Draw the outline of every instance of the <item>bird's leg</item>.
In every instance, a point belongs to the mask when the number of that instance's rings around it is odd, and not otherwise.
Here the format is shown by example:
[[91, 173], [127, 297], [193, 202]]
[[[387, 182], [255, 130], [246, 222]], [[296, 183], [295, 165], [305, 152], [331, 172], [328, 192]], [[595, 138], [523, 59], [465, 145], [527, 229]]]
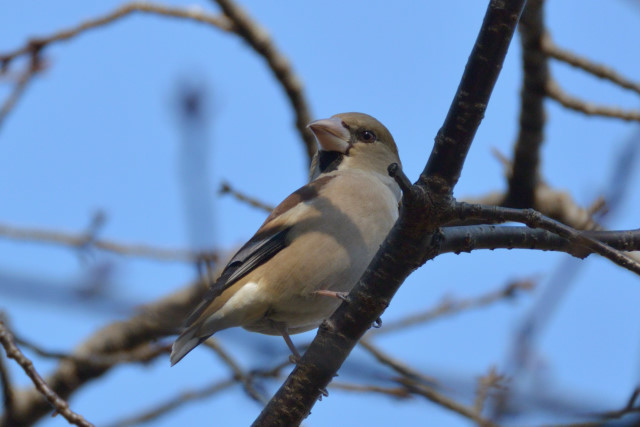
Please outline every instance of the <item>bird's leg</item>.
[[292, 341], [288, 333], [288, 329], [285, 323], [278, 322], [273, 322], [274, 327], [279, 331], [286, 343], [288, 347], [292, 353], [290, 360], [292, 363], [297, 364], [301, 358], [301, 357], [295, 346]]
[[345, 302], [349, 302], [348, 297], [348, 292], [341, 292], [326, 290], [318, 290], [313, 292], [315, 293], [313, 294], [324, 296], [340, 299]]

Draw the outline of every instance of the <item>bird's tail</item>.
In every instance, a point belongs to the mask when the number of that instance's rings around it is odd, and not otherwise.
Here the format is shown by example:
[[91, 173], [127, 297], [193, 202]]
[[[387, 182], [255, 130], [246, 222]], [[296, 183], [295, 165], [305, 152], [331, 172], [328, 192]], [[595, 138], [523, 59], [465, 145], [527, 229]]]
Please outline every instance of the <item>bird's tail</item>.
[[174, 343], [172, 347], [170, 358], [171, 366], [173, 366], [177, 363], [193, 349], [209, 337], [202, 337], [195, 335], [198, 328], [190, 327], [181, 333]]

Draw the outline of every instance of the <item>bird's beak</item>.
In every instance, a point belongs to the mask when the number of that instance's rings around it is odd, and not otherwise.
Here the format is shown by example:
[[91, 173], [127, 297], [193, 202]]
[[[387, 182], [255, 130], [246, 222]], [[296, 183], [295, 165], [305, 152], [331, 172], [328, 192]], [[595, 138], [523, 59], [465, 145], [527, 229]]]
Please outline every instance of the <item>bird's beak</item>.
[[349, 130], [343, 126], [343, 123], [341, 119], [336, 117], [318, 120], [311, 123], [307, 126], [314, 134], [323, 151], [334, 151], [346, 154], [350, 146], [350, 140], [351, 136]]

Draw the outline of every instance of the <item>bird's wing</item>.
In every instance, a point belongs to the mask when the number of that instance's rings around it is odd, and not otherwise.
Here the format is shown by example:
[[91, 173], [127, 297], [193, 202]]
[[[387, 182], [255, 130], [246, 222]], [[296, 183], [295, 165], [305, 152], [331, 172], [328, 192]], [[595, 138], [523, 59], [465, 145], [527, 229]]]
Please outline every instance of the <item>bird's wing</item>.
[[270, 259], [289, 244], [287, 237], [292, 228], [310, 213], [315, 199], [319, 196], [320, 190], [336, 176], [323, 175], [292, 193], [274, 209], [254, 236], [238, 251], [227, 265], [219, 278], [210, 288], [204, 296], [202, 301], [185, 321], [185, 326], [191, 326], [203, 314], [214, 299], [239, 280]]
[[210, 303], [232, 285], [249, 273], [273, 257], [274, 255], [287, 246], [286, 235], [292, 227], [287, 227], [280, 229], [276, 229], [269, 233], [259, 232], [240, 249], [234, 256], [227, 265], [217, 281], [213, 283], [203, 298], [201, 302], [185, 321], [186, 326], [192, 325], [206, 309]]

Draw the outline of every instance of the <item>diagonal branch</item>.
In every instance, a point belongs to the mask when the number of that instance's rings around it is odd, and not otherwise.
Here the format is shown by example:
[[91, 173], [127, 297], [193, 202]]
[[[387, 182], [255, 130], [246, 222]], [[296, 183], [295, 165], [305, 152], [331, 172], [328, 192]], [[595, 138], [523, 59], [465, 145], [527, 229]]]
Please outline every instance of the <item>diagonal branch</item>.
[[[34, 384], [38, 391], [53, 408], [55, 412], [63, 416], [69, 423], [82, 427], [95, 427], [91, 423], [87, 421], [80, 415], [74, 412], [69, 408], [69, 404], [55, 392], [39, 374], [31, 362], [20, 350], [15, 344], [12, 334], [6, 327], [3, 321], [0, 321], [0, 343], [4, 348], [8, 358], [14, 359], [22, 368]], [[14, 426], [18, 425], [13, 417], [17, 414], [13, 413], [12, 419], [6, 420], [2, 420], [3, 423], [7, 422]]]
[[436, 137], [433, 149], [420, 181], [438, 193], [451, 193], [460, 176], [462, 168], [472, 141], [486, 110], [492, 91], [501, 69], [503, 61], [525, 2], [524, 0], [510, 0], [502, 1], [492, 0], [489, 5], [489, 11], [486, 15], [480, 32], [466, 66], [463, 76], [444, 123]]
[[547, 56], [566, 63], [572, 66], [583, 70], [595, 76], [609, 81], [623, 88], [628, 89], [640, 94], [640, 83], [635, 82], [623, 76], [613, 69], [603, 64], [596, 63], [587, 58], [578, 55], [568, 50], [563, 49], [556, 45], [549, 34], [544, 34], [541, 41], [541, 47], [543, 52]]
[[215, 0], [223, 11], [226, 16], [233, 24], [233, 31], [245, 40], [253, 50], [265, 59], [280, 84], [284, 89], [296, 116], [295, 125], [305, 144], [306, 152], [310, 162], [317, 149], [316, 142], [312, 134], [306, 127], [311, 120], [311, 115], [306, 98], [303, 91], [303, 85], [299, 78], [294, 72], [288, 59], [276, 48], [267, 31], [255, 21], [240, 7], [231, 0]]

